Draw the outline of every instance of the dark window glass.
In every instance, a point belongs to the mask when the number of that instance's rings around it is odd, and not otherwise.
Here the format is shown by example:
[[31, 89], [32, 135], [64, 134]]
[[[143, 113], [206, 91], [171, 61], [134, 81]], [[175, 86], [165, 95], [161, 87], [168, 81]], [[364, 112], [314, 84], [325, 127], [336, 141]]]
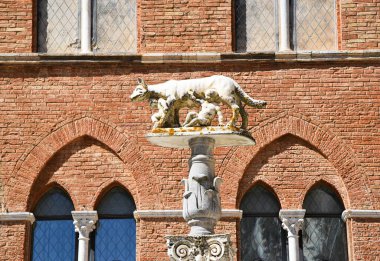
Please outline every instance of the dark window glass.
[[70, 198], [61, 189], [55, 188], [49, 191], [39, 202], [36, 207], [34, 212], [36, 219], [33, 228], [33, 238], [32, 261], [42, 261], [51, 260], [64, 261], [75, 260], [75, 231], [72, 219], [71, 212], [74, 208]]
[[279, 261], [286, 260], [286, 244], [284, 231], [282, 230], [280, 221], [278, 215], [280, 209], [280, 205], [274, 194], [261, 185], [257, 185], [246, 194], [242, 200], [240, 207], [243, 211], [243, 217], [240, 228], [241, 256], [241, 260], [246, 261]]
[[94, 257], [96, 261], [104, 261], [115, 260], [132, 261], [136, 260], [136, 223], [133, 217], [133, 212], [136, 208], [132, 196], [122, 188], [116, 187], [107, 193], [101, 201], [97, 209], [99, 218], [97, 224], [97, 228], [95, 232], [94, 248]]
[[306, 211], [304, 226], [302, 233], [302, 238], [303, 256], [305, 261], [341, 261], [348, 260], [347, 253], [346, 231], [345, 224], [341, 219], [341, 215], [344, 210], [344, 207], [339, 198], [334, 191], [324, 185], [320, 185], [307, 194], [303, 206]]

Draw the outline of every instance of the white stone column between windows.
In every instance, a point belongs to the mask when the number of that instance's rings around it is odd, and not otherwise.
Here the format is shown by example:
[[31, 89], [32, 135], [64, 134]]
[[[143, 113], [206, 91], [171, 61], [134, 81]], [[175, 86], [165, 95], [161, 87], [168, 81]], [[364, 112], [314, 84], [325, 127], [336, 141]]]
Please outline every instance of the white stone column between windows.
[[300, 261], [299, 252], [299, 238], [298, 234], [299, 230], [302, 230], [304, 219], [303, 220], [306, 210], [302, 209], [294, 209], [290, 210], [286, 209], [280, 209], [279, 216], [282, 222], [282, 226], [288, 233], [288, 245], [289, 261]]
[[291, 51], [290, 44], [290, 39], [289, 18], [289, 0], [278, 0], [279, 12], [279, 50], [280, 52], [284, 52]]
[[89, 245], [89, 235], [95, 228], [95, 223], [97, 222], [98, 218], [97, 211], [72, 211], [73, 221], [74, 219], [75, 232], [79, 232], [78, 242], [79, 240], [78, 247], [78, 261], [88, 261]]
[[91, 0], [81, 0], [81, 53], [86, 54], [86, 53], [90, 53], [92, 52], [91, 47]]

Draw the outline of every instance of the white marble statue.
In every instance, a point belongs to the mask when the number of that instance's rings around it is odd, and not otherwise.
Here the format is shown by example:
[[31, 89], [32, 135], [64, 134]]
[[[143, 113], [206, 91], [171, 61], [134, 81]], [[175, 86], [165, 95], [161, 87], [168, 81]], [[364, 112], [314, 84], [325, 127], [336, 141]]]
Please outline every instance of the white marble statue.
[[183, 124], [184, 127], [210, 126], [211, 126], [212, 122], [216, 115], [218, 115], [218, 120], [219, 126], [223, 126], [223, 115], [219, 106], [213, 103], [207, 101], [201, 100], [200, 99], [201, 105], [201, 109], [198, 113], [194, 112], [190, 112], [188, 113], [184, 123]]
[[[171, 80], [160, 84], [152, 85], [148, 85], [141, 79], [138, 80], [138, 85], [135, 89], [130, 97], [133, 100], [144, 100], [157, 101], [159, 111], [152, 119], [155, 123], [155, 128], [176, 127], [180, 127], [179, 122], [179, 115], [178, 111], [182, 108], [186, 107], [190, 108], [201, 105], [205, 102], [213, 104], [217, 107], [216, 102], [220, 102], [230, 107], [232, 111], [232, 116], [230, 120], [227, 124], [228, 127], [236, 127], [236, 123], [240, 114], [242, 121], [241, 129], [246, 129], [248, 124], [248, 118], [242, 103], [258, 108], [266, 107], [266, 102], [261, 100], [256, 100], [248, 96], [238, 84], [238, 83], [229, 77], [218, 75], [209, 77], [184, 80]], [[202, 108], [197, 117], [206, 115], [206, 108]], [[206, 117], [207, 124], [211, 124], [212, 119]], [[199, 123], [199, 119], [198, 121], [199, 126], [205, 126]]]

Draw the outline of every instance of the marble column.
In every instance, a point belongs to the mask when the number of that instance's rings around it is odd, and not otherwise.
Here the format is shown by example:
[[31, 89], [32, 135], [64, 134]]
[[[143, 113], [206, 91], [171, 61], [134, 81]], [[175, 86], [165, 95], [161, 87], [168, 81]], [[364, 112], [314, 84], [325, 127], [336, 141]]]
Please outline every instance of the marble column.
[[97, 211], [72, 211], [73, 221], [74, 219], [75, 232], [79, 232], [78, 242], [79, 240], [78, 249], [78, 261], [88, 261], [89, 245], [89, 235], [95, 228], [95, 224], [98, 220]]
[[91, 0], [81, 0], [81, 53], [86, 54], [87, 54], [92, 52], [91, 47], [91, 38], [92, 40], [91, 33]]
[[288, 233], [289, 261], [300, 261], [299, 252], [299, 238], [298, 234], [299, 230], [302, 230], [304, 219], [303, 220], [306, 210], [302, 209], [281, 209], [279, 215], [282, 222], [282, 226]]
[[279, 6], [279, 51], [282, 52], [291, 51], [290, 44], [290, 34], [289, 25], [290, 27], [289, 20], [289, 0], [278, 0]]
[[215, 176], [215, 161], [213, 157], [213, 153], [215, 142], [214, 138], [204, 137], [197, 137], [190, 140], [189, 143], [192, 153], [189, 163], [190, 169], [189, 174], [189, 178], [181, 181], [185, 186], [185, 191], [183, 197], [183, 215], [188, 224], [191, 228], [189, 236], [209, 235], [214, 234], [214, 228], [221, 215], [221, 205], [219, 191], [221, 182], [221, 178]]

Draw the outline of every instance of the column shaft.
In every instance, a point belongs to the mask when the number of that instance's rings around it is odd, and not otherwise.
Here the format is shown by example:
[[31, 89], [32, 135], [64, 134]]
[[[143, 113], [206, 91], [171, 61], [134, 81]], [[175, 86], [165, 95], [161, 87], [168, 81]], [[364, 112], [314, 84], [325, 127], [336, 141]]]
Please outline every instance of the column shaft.
[[299, 238], [298, 233], [300, 229], [301, 231], [304, 222], [303, 218], [305, 214], [305, 210], [304, 209], [288, 210], [282, 210], [284, 209], [280, 210], [279, 216], [282, 222], [282, 226], [288, 233], [288, 241], [289, 257], [288, 261], [298, 261], [300, 260], [299, 253]]
[[213, 152], [215, 141], [214, 139], [206, 137], [198, 137], [190, 140], [189, 145], [192, 151], [192, 155], [189, 161], [190, 170], [189, 171], [189, 178], [182, 181], [185, 186], [185, 192], [183, 198], [183, 215], [188, 224], [191, 228], [190, 233], [191, 236], [200, 235], [207, 235], [214, 234], [214, 228], [221, 215], [221, 208], [219, 190], [221, 179], [215, 176]]
[[89, 245], [89, 235], [95, 228], [95, 224], [98, 219], [97, 212], [95, 211], [72, 211], [72, 215], [74, 220], [75, 231], [79, 233], [78, 241], [78, 261], [88, 261]]
[[81, 0], [81, 53], [91, 53], [91, 0]]
[[290, 40], [289, 19], [289, 0], [279, 0], [279, 50], [280, 52], [287, 51], [291, 51], [290, 44]]

